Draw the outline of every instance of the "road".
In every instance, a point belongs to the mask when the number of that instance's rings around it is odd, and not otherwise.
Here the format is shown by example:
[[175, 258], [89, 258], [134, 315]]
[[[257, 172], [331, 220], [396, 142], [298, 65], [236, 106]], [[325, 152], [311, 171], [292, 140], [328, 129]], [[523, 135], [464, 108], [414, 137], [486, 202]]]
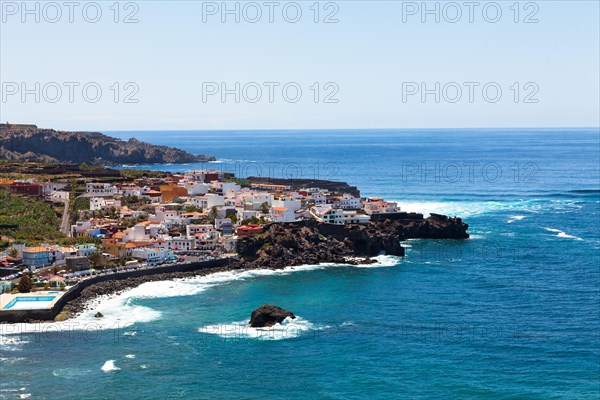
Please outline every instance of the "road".
[[51, 196], [51, 200], [54, 202], [58, 202], [63, 203], [64, 207], [62, 218], [60, 226], [60, 231], [66, 235], [66, 236], [70, 236], [69, 211], [69, 192], [60, 192], [62, 196]]

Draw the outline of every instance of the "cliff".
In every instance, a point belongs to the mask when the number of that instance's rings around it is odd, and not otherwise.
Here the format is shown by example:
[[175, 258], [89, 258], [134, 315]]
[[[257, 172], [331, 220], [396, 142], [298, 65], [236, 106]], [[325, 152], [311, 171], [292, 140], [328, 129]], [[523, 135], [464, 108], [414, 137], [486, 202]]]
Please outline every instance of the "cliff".
[[214, 157], [202, 155], [193, 155], [187, 152], [171, 147], [153, 145], [139, 141], [134, 138], [125, 141], [96, 132], [71, 132], [57, 131], [50, 129], [40, 129], [34, 126], [24, 125], [12, 125], [0, 124], [0, 159], [27, 161], [52, 162], [79, 164], [85, 162], [89, 164], [101, 165], [171, 163], [180, 163], [214, 161]]
[[282, 268], [289, 266], [327, 262], [338, 263], [348, 263], [347, 257], [371, 257], [381, 254], [405, 256], [401, 241], [418, 238], [455, 239], [469, 238], [467, 231], [468, 227], [460, 218], [450, 218], [445, 216], [435, 215], [427, 218], [400, 219], [396, 220], [383, 218], [365, 225], [338, 225], [324, 224], [311, 220], [294, 223], [269, 225], [264, 233], [260, 235], [240, 238], [237, 245], [237, 251], [240, 257], [240, 267], [245, 269], [264, 268]]

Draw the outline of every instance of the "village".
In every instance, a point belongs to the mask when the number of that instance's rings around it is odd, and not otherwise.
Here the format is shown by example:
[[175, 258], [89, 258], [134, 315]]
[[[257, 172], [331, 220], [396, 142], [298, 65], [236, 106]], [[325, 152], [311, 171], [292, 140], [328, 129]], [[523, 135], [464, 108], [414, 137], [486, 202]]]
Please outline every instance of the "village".
[[[397, 203], [378, 198], [361, 198], [348, 193], [334, 193], [318, 187], [306, 187], [292, 190], [291, 186], [264, 182], [250, 182], [233, 178], [215, 170], [195, 170], [180, 174], [172, 174], [165, 177], [141, 177], [126, 183], [86, 181], [84, 191], [73, 199], [67, 183], [27, 181], [1, 181], [0, 186], [12, 193], [42, 198], [55, 203], [64, 203], [64, 214], [61, 228], [67, 236], [77, 239], [77, 243], [69, 246], [47, 243], [42, 243], [32, 247], [16, 243], [0, 254], [0, 263], [13, 273], [0, 279], [1, 289], [6, 292], [12, 291], [22, 275], [28, 273], [33, 279], [34, 287], [48, 290], [63, 289], [91, 276], [118, 272], [123, 270], [152, 268], [160, 265], [194, 262], [224, 257], [235, 257], [237, 241], [240, 237], [262, 233], [266, 224], [289, 223], [310, 219], [329, 224], [367, 224], [373, 214], [400, 212]], [[68, 204], [75, 201], [79, 206], [71, 218], [75, 223], [69, 225]]]

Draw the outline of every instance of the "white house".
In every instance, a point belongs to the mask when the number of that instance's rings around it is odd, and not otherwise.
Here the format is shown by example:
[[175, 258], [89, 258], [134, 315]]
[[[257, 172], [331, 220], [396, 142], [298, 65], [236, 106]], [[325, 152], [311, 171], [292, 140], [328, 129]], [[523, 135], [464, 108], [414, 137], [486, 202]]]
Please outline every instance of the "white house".
[[146, 233], [146, 225], [138, 224], [124, 231], [122, 240], [124, 243], [131, 242], [140, 241], [144, 241], [149, 239], [149, 237]]
[[134, 184], [126, 184], [128, 185], [123, 185], [121, 188], [122, 194], [125, 196], [140, 197], [141, 195], [141, 188], [138, 186]]
[[118, 188], [113, 185], [109, 183], [86, 183], [86, 195], [89, 197], [94, 196], [98, 197], [113, 196], [120, 194]]
[[86, 243], [84, 244], [76, 244], [77, 253], [76, 255], [78, 256], [89, 257], [93, 254], [95, 254], [98, 250], [95, 244], [93, 243]]
[[121, 201], [114, 199], [108, 199], [101, 197], [91, 197], [90, 200], [90, 210], [94, 211], [103, 210], [107, 210], [113, 207], [117, 208], [121, 207]]
[[192, 197], [191, 200], [192, 204], [205, 210], [209, 211], [209, 209], [215, 206], [217, 207], [225, 205], [224, 196], [212, 193], [209, 193], [203, 196]]
[[357, 197], [355, 197], [349, 194], [344, 194], [339, 200], [338, 207], [344, 209], [360, 209], [361, 207], [361, 199]]
[[360, 214], [355, 211], [350, 211], [344, 210], [343, 213], [343, 223], [346, 224], [367, 224], [370, 220], [370, 215]]
[[192, 238], [177, 237], [174, 237], [166, 239], [165, 243], [168, 249], [180, 251], [187, 251], [195, 249], [196, 245], [195, 244], [195, 238], [191, 237]]
[[174, 257], [174, 253], [170, 250], [158, 248], [136, 248], [131, 251], [131, 256], [135, 258], [140, 259], [147, 263], [149, 265], [156, 265], [164, 262]]
[[203, 182], [189, 182], [182, 185], [188, 190], [188, 194], [189, 196], [193, 196], [202, 195], [208, 193], [211, 185]]
[[380, 198], [372, 198], [363, 202], [363, 209], [367, 214], [380, 213], [391, 213], [397, 212], [401, 211], [396, 202], [387, 202]]
[[243, 221], [247, 219], [254, 218], [252, 217], [258, 218], [259, 214], [259, 212], [258, 211], [248, 210], [238, 209], [237, 212], [237, 219], [239, 222]]
[[280, 197], [271, 196], [271, 207], [277, 207], [288, 208], [293, 212], [301, 209], [302, 205], [301, 200], [294, 198], [290, 196], [278, 196]]
[[198, 233], [194, 234], [195, 244], [195, 248], [202, 250], [215, 250], [218, 244], [219, 233], [216, 231], [208, 231], [210, 232]]
[[68, 184], [67, 183], [51, 182], [42, 182], [44, 183], [40, 183], [40, 185], [42, 189], [42, 194], [45, 196], [49, 196], [53, 193], [51, 192], [60, 191], [66, 188]]
[[283, 207], [272, 207], [270, 210], [270, 217], [273, 222], [279, 222], [283, 223], [290, 222], [295, 222], [295, 211], [289, 208]]
[[187, 237], [193, 237], [198, 233], [203, 233], [213, 231], [215, 230], [214, 226], [210, 224], [191, 224], [186, 226], [186, 233]]
[[89, 221], [77, 221], [75, 225], [71, 225], [71, 236], [75, 237], [79, 234], [90, 229], [91, 227], [91, 222]]
[[325, 205], [327, 202], [327, 196], [322, 193], [316, 193], [312, 195], [312, 199], [313, 199], [315, 205], [318, 206]]
[[320, 222], [343, 225], [344, 223], [344, 214], [343, 210], [338, 208], [334, 208], [330, 205], [324, 205], [320, 206], [315, 206], [311, 207], [311, 215]]

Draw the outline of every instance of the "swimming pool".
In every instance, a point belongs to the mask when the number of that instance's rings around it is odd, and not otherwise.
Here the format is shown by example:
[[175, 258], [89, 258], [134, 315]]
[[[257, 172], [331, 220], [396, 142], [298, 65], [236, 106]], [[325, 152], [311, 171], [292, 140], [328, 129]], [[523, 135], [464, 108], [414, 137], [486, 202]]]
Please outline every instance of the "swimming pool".
[[19, 296], [14, 299], [6, 305], [3, 309], [23, 310], [40, 309], [44, 309], [49, 308], [50, 303], [54, 300], [56, 296]]

